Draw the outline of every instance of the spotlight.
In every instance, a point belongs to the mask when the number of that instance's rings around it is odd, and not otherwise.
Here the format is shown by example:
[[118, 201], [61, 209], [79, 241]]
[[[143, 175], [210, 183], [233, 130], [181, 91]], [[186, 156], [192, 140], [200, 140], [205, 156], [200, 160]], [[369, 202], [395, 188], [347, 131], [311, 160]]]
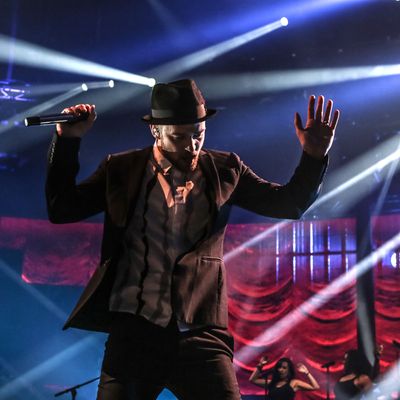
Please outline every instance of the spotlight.
[[[395, 251], [391, 256], [390, 260], [391, 264], [392, 267], [395, 268], [397, 267], [397, 255]], [[396, 0], [399, 1], [400, 1], [400, 0]]]
[[282, 17], [280, 20], [281, 25], [283, 26], [287, 26], [289, 22], [287, 18], [286, 17]]
[[109, 80], [108, 84], [110, 88], [114, 88], [115, 85], [114, 80]]
[[83, 91], [88, 91], [88, 87], [87, 84], [83, 83], [81, 86]]

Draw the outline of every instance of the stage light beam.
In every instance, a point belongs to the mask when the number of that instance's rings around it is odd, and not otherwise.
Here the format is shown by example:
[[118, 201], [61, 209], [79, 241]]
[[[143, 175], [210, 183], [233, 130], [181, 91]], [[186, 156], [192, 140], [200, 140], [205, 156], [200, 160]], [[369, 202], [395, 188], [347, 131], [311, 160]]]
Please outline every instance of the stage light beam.
[[[157, 77], [157, 82], [165, 82], [179, 76], [188, 71], [198, 67], [216, 58], [249, 42], [283, 27], [282, 18], [273, 22], [227, 40], [192, 53], [173, 61], [168, 62], [150, 70], [146, 71], [146, 75]], [[107, 106], [103, 106], [103, 110], [111, 109], [123, 103], [130, 101], [136, 97], [145, 93], [140, 87], [133, 90], [129, 90], [119, 94], [118, 98], [109, 98]]]
[[13, 397], [24, 387], [31, 384], [54, 370], [57, 366], [64, 365], [74, 357], [76, 357], [81, 354], [83, 350], [89, 346], [99, 345], [97, 335], [93, 334], [78, 341], [74, 344], [68, 347], [62, 351], [14, 379], [4, 385], [0, 389], [0, 400], [8, 400]]
[[0, 271], [15, 283], [21, 287], [25, 290], [46, 309], [61, 321], [65, 321], [68, 316], [64, 311], [32, 285], [25, 285], [26, 280], [24, 277], [18, 274], [7, 264], [0, 259]]
[[35, 68], [40, 68], [79, 74], [82, 75], [95, 76], [101, 78], [113, 79], [146, 86], [153, 87], [156, 83], [155, 79], [131, 73], [99, 64], [42, 47], [25, 41], [19, 40], [0, 34], [0, 61], [9, 62], [10, 53], [13, 53], [12, 59], [14, 64], [23, 65]]
[[288, 90], [354, 81], [365, 79], [381, 78], [382, 77], [400, 75], [400, 64], [393, 64], [391, 65], [381, 65], [359, 66], [336, 68], [328, 68], [293, 70], [279, 70], [267, 72], [214, 75], [212, 76], [204, 76], [202, 79], [203, 85], [207, 90], [207, 97], [214, 100], [219, 99], [239, 97]]
[[159, 81], [164, 81], [188, 71], [208, 62], [224, 54], [250, 42], [285, 26], [284, 23], [288, 21], [285, 17], [253, 30], [237, 36], [199, 51], [190, 54], [181, 58], [165, 64], [155, 69], [148, 71], [148, 75], [157, 76]]

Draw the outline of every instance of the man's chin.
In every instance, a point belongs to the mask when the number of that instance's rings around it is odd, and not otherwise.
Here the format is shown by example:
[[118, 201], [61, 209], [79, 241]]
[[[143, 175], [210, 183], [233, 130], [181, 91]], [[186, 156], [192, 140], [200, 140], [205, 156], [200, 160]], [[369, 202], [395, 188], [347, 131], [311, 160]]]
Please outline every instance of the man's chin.
[[190, 171], [194, 171], [197, 167], [198, 163], [198, 157], [193, 157], [195, 158], [187, 158], [181, 159], [176, 163], [175, 164], [178, 168], [179, 169], [184, 172]]

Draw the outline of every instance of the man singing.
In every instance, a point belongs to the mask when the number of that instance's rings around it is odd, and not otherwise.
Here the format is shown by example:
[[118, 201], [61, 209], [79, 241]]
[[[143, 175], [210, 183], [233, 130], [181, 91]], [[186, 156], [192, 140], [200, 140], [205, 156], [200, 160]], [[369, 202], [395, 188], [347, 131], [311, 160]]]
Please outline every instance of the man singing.
[[234, 153], [203, 149], [206, 133], [206, 120], [215, 114], [216, 110], [208, 109], [201, 93], [193, 80], [184, 79], [173, 82], [157, 84], [153, 87], [150, 113], [142, 118], [148, 125], [155, 140], [153, 145], [143, 149], [108, 155], [91, 176], [77, 184], [75, 179], [79, 169], [78, 155], [81, 139], [93, 125], [96, 117], [94, 105], [81, 104], [63, 110], [77, 116], [87, 112], [88, 119], [71, 124], [58, 124], [49, 152], [49, 164], [46, 190], [49, 218], [53, 223], [71, 223], [104, 211], [104, 227], [101, 262], [64, 327], [71, 327], [108, 333], [97, 400], [155, 400], [163, 388], [168, 388], [181, 400], [238, 400], [240, 396], [232, 362], [233, 340], [227, 329], [228, 318], [225, 272], [223, 261], [223, 241], [230, 208], [235, 205], [267, 217], [297, 219], [316, 199], [327, 164], [327, 154], [333, 141], [340, 111], [331, 114], [333, 103], [329, 99], [324, 112], [324, 98], [310, 97], [305, 128], [298, 113], [295, 117], [295, 130], [303, 151], [299, 164], [289, 182], [283, 186], [260, 178]]

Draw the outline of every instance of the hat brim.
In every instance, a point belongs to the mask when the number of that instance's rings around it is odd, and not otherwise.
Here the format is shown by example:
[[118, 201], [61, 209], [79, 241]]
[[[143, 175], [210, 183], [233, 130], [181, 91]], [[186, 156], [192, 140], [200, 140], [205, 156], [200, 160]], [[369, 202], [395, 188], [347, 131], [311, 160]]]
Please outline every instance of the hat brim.
[[205, 117], [197, 118], [183, 118], [185, 117], [179, 118], [154, 118], [150, 115], [146, 115], [141, 118], [143, 121], [149, 124], [160, 125], [176, 125], [193, 124], [201, 122], [207, 119], [213, 117], [217, 113], [217, 109], [207, 109]]

